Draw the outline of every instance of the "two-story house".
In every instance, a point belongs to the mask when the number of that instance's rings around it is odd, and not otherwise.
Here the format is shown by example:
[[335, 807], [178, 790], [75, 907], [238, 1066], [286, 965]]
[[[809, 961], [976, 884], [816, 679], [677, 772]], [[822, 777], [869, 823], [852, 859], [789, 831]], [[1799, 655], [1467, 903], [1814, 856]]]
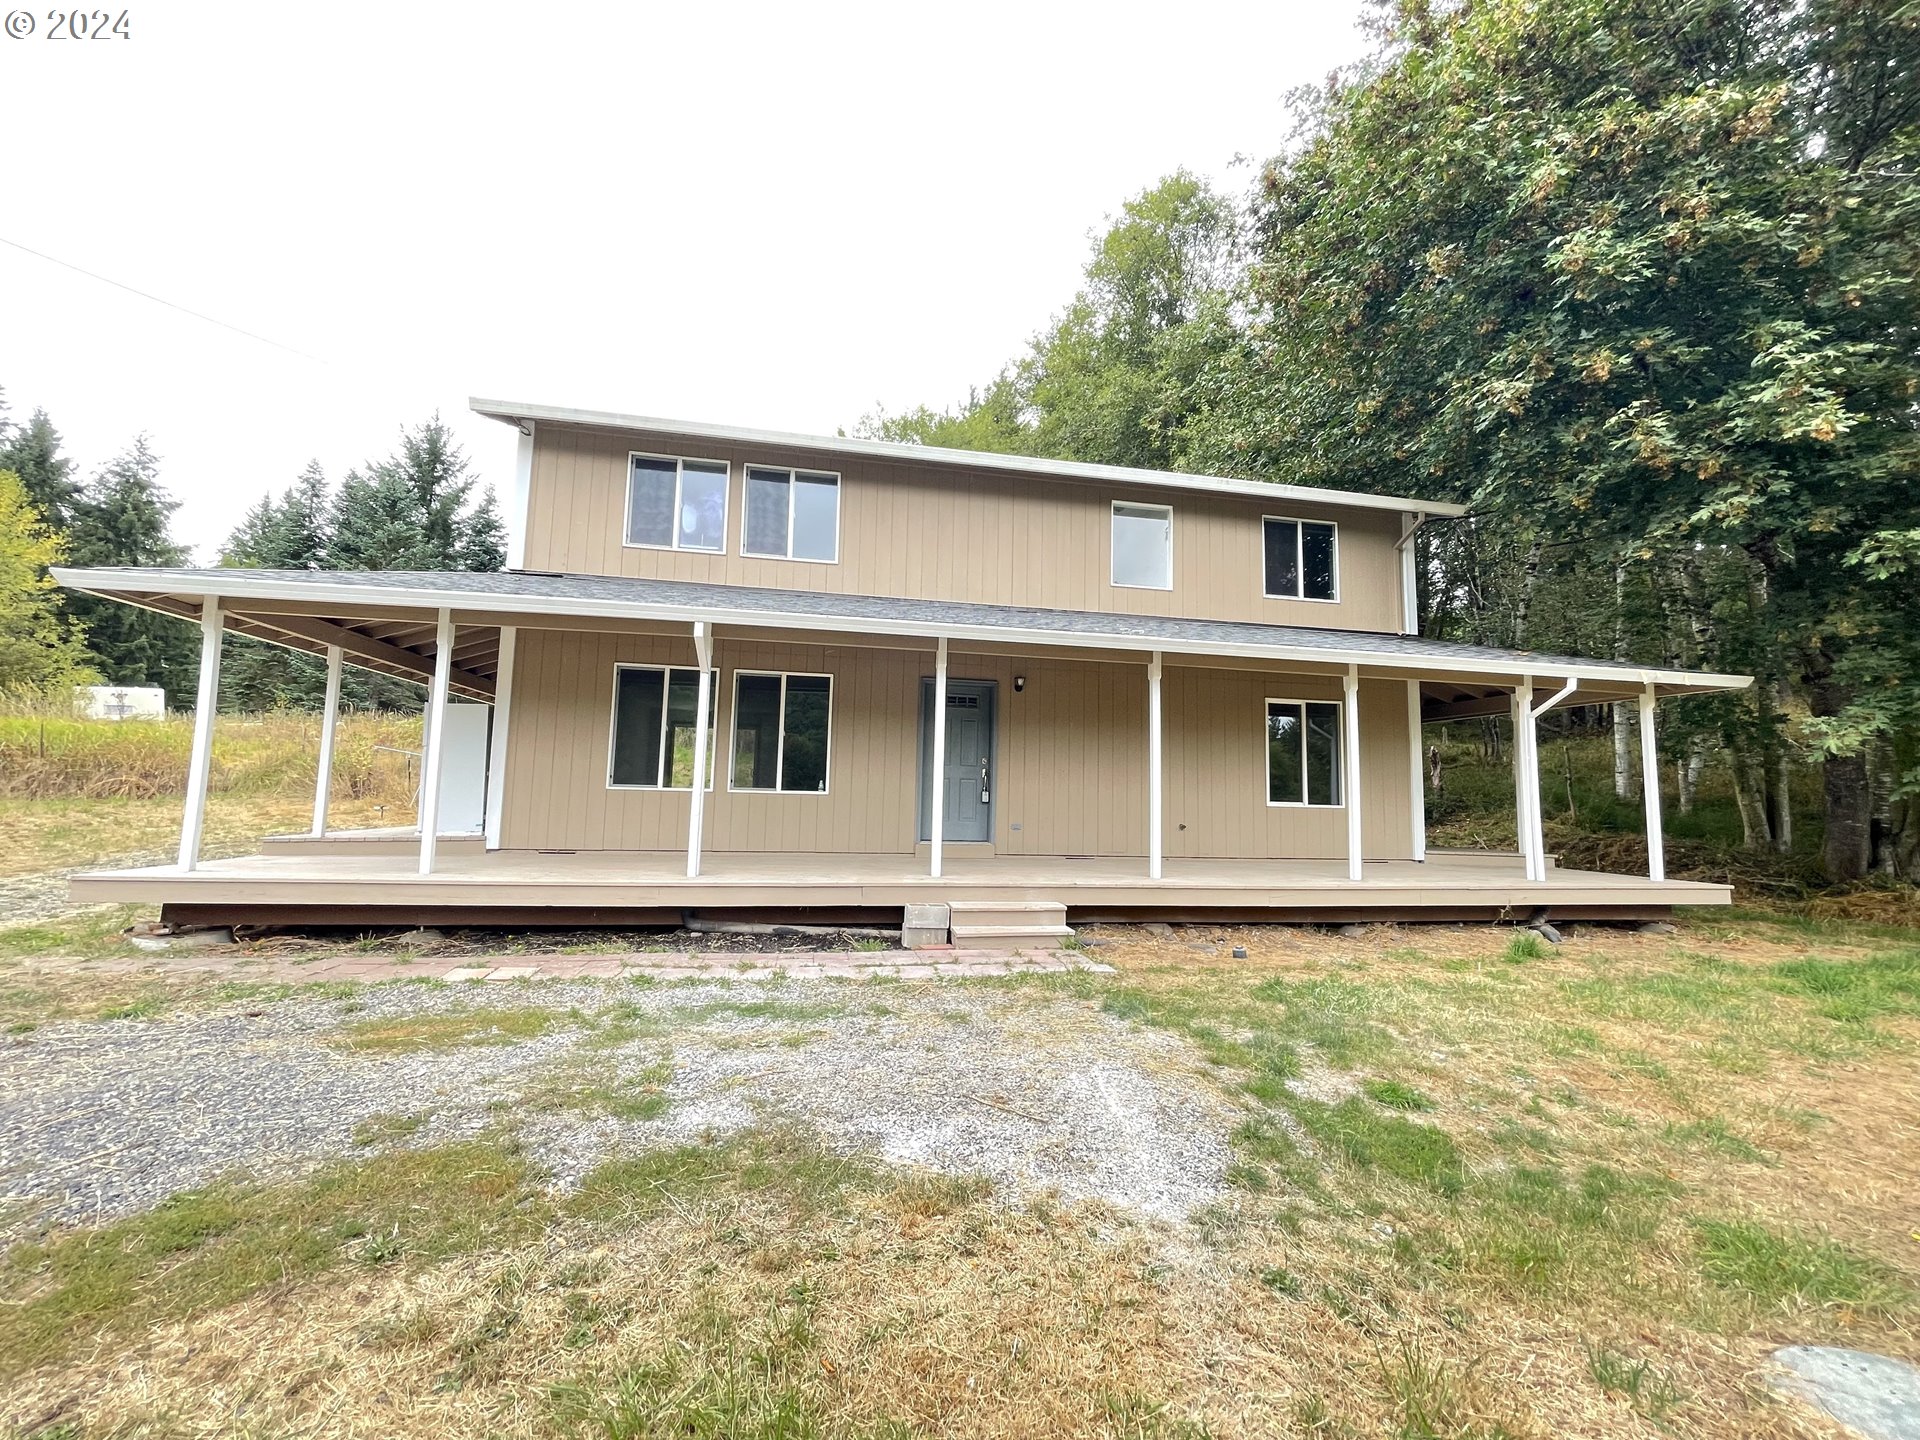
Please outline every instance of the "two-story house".
[[[75, 877], [78, 897], [159, 901], [174, 919], [531, 924], [672, 920], [689, 910], [898, 918], [905, 904], [951, 904], [956, 942], [1037, 941], [1077, 917], [1462, 918], [1525, 914], [1645, 916], [1729, 898], [1725, 888], [1663, 877], [1652, 709], [1662, 695], [1739, 687], [1746, 679], [1447, 643], [1415, 635], [1413, 533], [1458, 519], [1461, 507], [1387, 496], [477, 400], [474, 409], [519, 430], [509, 566], [500, 574], [59, 569], [66, 586], [199, 620], [204, 640], [195, 744], [178, 865]], [[405, 831], [329, 831], [326, 812], [333, 711], [324, 719], [313, 829], [245, 858], [204, 862], [199, 853], [222, 634], [231, 630], [328, 657], [429, 685], [419, 826]], [[1560, 870], [1543, 848], [1535, 722], [1552, 707], [1619, 701], [1640, 706], [1651, 874], [1628, 876]], [[1490, 712], [1513, 715], [1519, 854], [1429, 852], [1424, 823], [1422, 724]]]

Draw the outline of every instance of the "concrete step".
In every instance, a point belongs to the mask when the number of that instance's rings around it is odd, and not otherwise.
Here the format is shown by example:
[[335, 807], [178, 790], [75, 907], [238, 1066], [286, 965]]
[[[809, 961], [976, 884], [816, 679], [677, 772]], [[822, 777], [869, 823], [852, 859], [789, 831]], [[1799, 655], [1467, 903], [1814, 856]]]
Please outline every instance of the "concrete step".
[[957, 947], [992, 949], [1032, 949], [1057, 948], [1074, 933], [1065, 923], [1065, 906], [1061, 902], [977, 899], [949, 901], [952, 943]]
[[967, 924], [954, 923], [951, 927], [952, 944], [955, 948], [1000, 950], [1021, 949], [1025, 950], [1057, 948], [1074, 933], [1069, 926], [1034, 924], [1023, 925]]

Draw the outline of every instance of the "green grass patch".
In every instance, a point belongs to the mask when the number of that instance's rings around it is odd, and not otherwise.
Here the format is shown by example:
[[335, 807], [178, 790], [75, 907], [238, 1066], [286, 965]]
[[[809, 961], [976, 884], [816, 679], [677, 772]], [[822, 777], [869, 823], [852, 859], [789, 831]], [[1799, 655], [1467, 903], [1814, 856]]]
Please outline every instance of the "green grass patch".
[[854, 1192], [878, 1189], [884, 1173], [870, 1162], [833, 1153], [802, 1132], [782, 1129], [752, 1131], [712, 1144], [694, 1144], [650, 1150], [608, 1161], [589, 1173], [568, 1205], [572, 1213], [594, 1220], [628, 1220], [642, 1218], [677, 1204], [747, 1195], [779, 1200], [800, 1217], [832, 1210]]
[[1308, 1134], [1363, 1169], [1379, 1171], [1447, 1195], [1459, 1194], [1466, 1174], [1458, 1148], [1446, 1132], [1434, 1126], [1387, 1115], [1354, 1096], [1332, 1105], [1295, 1097], [1287, 1106]]
[[1401, 1081], [1371, 1077], [1362, 1081], [1363, 1092], [1376, 1102], [1391, 1109], [1411, 1112], [1432, 1110], [1433, 1102], [1417, 1089]]
[[329, 1040], [335, 1046], [358, 1053], [383, 1054], [452, 1050], [469, 1046], [507, 1044], [540, 1037], [556, 1024], [555, 1014], [540, 1008], [481, 1007], [453, 1012], [361, 1021], [345, 1027]]
[[1906, 1302], [1910, 1294], [1890, 1268], [1823, 1238], [1782, 1233], [1750, 1221], [1698, 1219], [1692, 1223], [1697, 1237], [1700, 1269], [1707, 1279], [1720, 1287], [1746, 1295], [1765, 1308], [1800, 1307], [1846, 1307], [1861, 1310], [1885, 1310]]
[[672, 1074], [671, 1060], [662, 1059], [634, 1073], [606, 1073], [610, 1067], [603, 1065], [597, 1069], [571, 1066], [545, 1076], [530, 1086], [520, 1103], [534, 1112], [561, 1110], [631, 1121], [650, 1120], [664, 1113], [670, 1103], [664, 1089]]
[[1705, 1150], [1748, 1164], [1771, 1164], [1773, 1158], [1733, 1130], [1717, 1115], [1681, 1124], [1668, 1124], [1661, 1137], [1669, 1144], [1683, 1150]]
[[53, 1363], [103, 1337], [135, 1335], [240, 1301], [266, 1287], [300, 1280], [348, 1263], [385, 1263], [404, 1256], [428, 1260], [510, 1244], [546, 1224], [547, 1214], [520, 1155], [494, 1142], [473, 1141], [426, 1150], [399, 1150], [355, 1162], [339, 1162], [294, 1185], [223, 1183], [179, 1194], [147, 1214], [13, 1248], [0, 1268], [0, 1378]]
[[1841, 960], [1812, 957], [1772, 965], [1767, 976], [1777, 991], [1809, 1000], [1816, 1014], [1846, 1024], [1861, 1024], [1892, 1016], [1920, 1014], [1920, 949], [1885, 952], [1855, 959]]
[[1668, 1373], [1661, 1371], [1647, 1358], [1632, 1358], [1606, 1347], [1588, 1347], [1588, 1366], [1590, 1375], [1603, 1392], [1624, 1400], [1641, 1414], [1658, 1423], [1688, 1397]]

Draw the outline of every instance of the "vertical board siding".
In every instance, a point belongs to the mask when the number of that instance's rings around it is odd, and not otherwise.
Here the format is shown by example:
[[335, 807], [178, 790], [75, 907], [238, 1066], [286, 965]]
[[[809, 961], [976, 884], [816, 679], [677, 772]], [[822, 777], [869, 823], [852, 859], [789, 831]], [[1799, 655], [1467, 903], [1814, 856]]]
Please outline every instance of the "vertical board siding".
[[[799, 454], [675, 439], [671, 436], [569, 429], [542, 424], [535, 437], [526, 568], [830, 592], [1396, 632], [1400, 623], [1399, 516], [1396, 512], [1105, 485], [871, 460], [819, 461]], [[731, 471], [725, 554], [628, 547], [623, 544], [628, 454], [635, 450], [728, 461]], [[741, 556], [745, 464], [839, 468], [841, 475], [840, 559], [835, 565]], [[1335, 521], [1339, 524], [1340, 600], [1333, 604], [1263, 597], [1261, 516], [1268, 513]], [[1110, 514], [1115, 499], [1169, 504], [1174, 512], [1174, 588], [1167, 592], [1110, 585]]]
[[[716, 638], [716, 784], [706, 808], [705, 845], [713, 851], [900, 854], [912, 851], [918, 831], [920, 684], [932, 671], [932, 652], [730, 640]], [[951, 677], [996, 682], [994, 841], [1000, 855], [1144, 857], [1148, 846], [1146, 665], [978, 655], [955, 649]], [[503, 848], [563, 850], [673, 850], [686, 844], [689, 804], [685, 791], [615, 790], [606, 785], [615, 665], [627, 663], [692, 667], [692, 639], [522, 628], [517, 646], [502, 823]], [[1345, 810], [1267, 806], [1264, 735], [1266, 698], [1339, 699], [1337, 679], [1168, 665], [1164, 685], [1165, 852], [1183, 858], [1337, 858], [1345, 854]], [[827, 673], [834, 677], [828, 792], [824, 794], [759, 794], [729, 790], [734, 674], [739, 670]], [[1366, 857], [1407, 858], [1412, 850], [1404, 682], [1361, 681], [1362, 805]]]

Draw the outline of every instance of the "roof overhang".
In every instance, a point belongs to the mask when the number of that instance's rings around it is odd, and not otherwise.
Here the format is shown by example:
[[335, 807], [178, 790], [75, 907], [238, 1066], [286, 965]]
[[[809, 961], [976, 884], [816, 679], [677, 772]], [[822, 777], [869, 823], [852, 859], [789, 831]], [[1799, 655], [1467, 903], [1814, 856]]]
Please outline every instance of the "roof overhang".
[[[1669, 695], [1745, 689], [1751, 677], [1642, 667], [1616, 662], [1502, 651], [1408, 637], [1101, 613], [1029, 610], [964, 603], [885, 601], [864, 597], [606, 577], [549, 576], [522, 572], [432, 575], [374, 572], [261, 572], [242, 570], [84, 569], [55, 567], [54, 578], [68, 587], [181, 616], [198, 616], [201, 596], [218, 597], [230, 628], [317, 654], [338, 643], [352, 663], [422, 681], [433, 673], [433, 621], [444, 608], [462, 623], [453, 688], [478, 699], [491, 697], [497, 647], [485, 634], [509, 623], [592, 629], [595, 620], [714, 624], [765, 631], [886, 637], [916, 646], [937, 640], [1113, 652], [1286, 662], [1319, 672], [1359, 665], [1367, 674], [1421, 680], [1430, 706], [1469, 706], [1458, 713], [1491, 713], [1493, 696], [1515, 680], [1550, 678], [1578, 682], [1564, 704], [1602, 703], [1645, 691]], [[921, 613], [890, 615], [879, 611], [889, 605], [913, 607]], [[568, 586], [596, 588], [595, 594], [564, 594]]]
[[1312, 504], [1419, 514], [1431, 517], [1457, 517], [1467, 513], [1469, 507], [1455, 503], [1226, 477], [1210, 476], [835, 436], [831, 437], [475, 397], [468, 401], [473, 412], [511, 424], [526, 422], [636, 432], [813, 455], [877, 459], [916, 465], [1005, 472], [1029, 476], [1168, 490], [1205, 492], [1268, 500], [1293, 500]]

